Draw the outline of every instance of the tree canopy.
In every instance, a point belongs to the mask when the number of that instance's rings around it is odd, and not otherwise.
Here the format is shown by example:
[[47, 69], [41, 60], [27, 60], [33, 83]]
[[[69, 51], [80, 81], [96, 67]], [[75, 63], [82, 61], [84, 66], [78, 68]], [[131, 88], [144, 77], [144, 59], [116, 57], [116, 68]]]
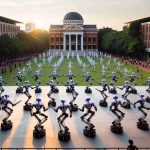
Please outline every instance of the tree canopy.
[[99, 50], [108, 52], [113, 54], [122, 55], [126, 55], [135, 57], [140, 58], [142, 58], [145, 51], [145, 49], [142, 42], [140, 35], [140, 29], [141, 23], [139, 22], [133, 22], [135, 23], [131, 23], [129, 27], [125, 26], [124, 26], [122, 31], [118, 31], [114, 30], [111, 28], [105, 28], [99, 29], [98, 33], [99, 41]]
[[21, 56], [29, 55], [37, 53], [40, 53], [44, 51], [48, 48], [48, 32], [44, 30], [34, 30], [34, 31], [29, 33], [23, 32], [23, 31], [18, 34], [15, 38], [11, 38], [7, 35], [4, 35], [0, 37], [0, 57], [7, 58], [11, 58]]

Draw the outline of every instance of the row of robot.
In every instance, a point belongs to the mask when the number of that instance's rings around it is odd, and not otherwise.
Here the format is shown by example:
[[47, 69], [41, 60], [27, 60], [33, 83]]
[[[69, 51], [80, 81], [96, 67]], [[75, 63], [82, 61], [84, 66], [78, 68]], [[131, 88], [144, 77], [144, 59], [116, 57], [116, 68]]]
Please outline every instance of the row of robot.
[[[71, 100], [69, 104], [64, 103], [66, 102], [65, 100], [61, 100], [61, 105], [59, 105], [56, 109], [56, 102], [54, 98], [51, 97], [52, 93], [58, 93], [59, 91], [58, 87], [57, 87], [52, 79], [50, 82], [46, 84], [50, 85], [50, 91], [47, 95], [50, 99], [48, 103], [48, 107], [46, 109], [42, 103], [41, 99], [37, 98], [35, 104], [28, 103], [32, 96], [31, 96], [29, 92], [29, 88], [35, 89], [33, 88], [39, 89], [38, 93], [39, 92], [41, 92], [41, 88], [39, 86], [33, 87], [30, 85], [29, 81], [26, 81], [24, 86], [18, 86], [16, 92], [21, 93], [26, 95], [28, 99], [26, 101], [24, 106], [24, 110], [30, 111], [31, 115], [32, 116], [33, 116], [38, 120], [38, 124], [34, 127], [33, 134], [34, 137], [39, 138], [45, 136], [46, 132], [43, 126], [43, 124], [48, 118], [45, 114], [41, 112], [42, 110], [46, 111], [50, 108], [53, 108], [55, 112], [58, 112], [58, 110], [61, 110], [61, 115], [57, 118], [60, 129], [58, 136], [59, 140], [66, 141], [70, 140], [70, 134], [69, 129], [64, 123], [65, 119], [68, 118], [69, 114], [67, 113], [67, 109], [68, 109], [70, 113], [70, 117], [72, 117], [72, 112], [75, 111], [79, 111], [77, 110], [83, 111], [87, 109], [86, 113], [82, 116], [81, 115], [81, 119], [86, 125], [84, 130], [83, 131], [84, 136], [93, 137], [96, 135], [96, 131], [95, 127], [91, 122], [92, 117], [95, 115], [95, 111], [97, 111], [97, 107], [94, 103], [90, 101], [90, 97], [85, 99], [85, 103], [81, 109], [75, 104], [74, 103], [78, 95], [78, 94], [75, 90], [75, 85], [77, 85], [77, 83], [75, 83], [73, 79], [69, 79], [67, 83], [63, 85], [67, 86], [66, 92], [71, 93], [73, 97], [72, 102]], [[122, 96], [126, 101], [122, 103], [122, 102], [118, 100], [118, 96], [113, 96], [113, 101], [110, 106], [110, 111], [117, 116], [117, 119], [113, 121], [111, 127], [111, 131], [115, 133], [123, 133], [123, 128], [121, 124], [121, 122], [125, 115], [119, 108], [119, 106], [121, 106], [125, 108], [130, 109], [132, 104], [135, 107], [138, 102], [140, 105], [137, 109], [142, 112], [142, 117], [140, 117], [137, 123], [137, 127], [144, 130], [148, 130], [149, 126], [146, 120], [145, 119], [147, 115], [147, 113], [143, 110], [145, 109], [149, 110], [149, 108], [145, 106], [145, 103], [150, 101], [149, 97], [144, 98], [144, 95], [140, 95], [140, 99], [133, 104], [127, 99], [127, 96], [132, 93], [133, 93], [133, 87], [129, 86], [127, 80], [124, 85], [121, 89], [120, 87], [121, 90], [125, 88], [125, 92]], [[0, 104], [3, 106], [1, 107], [7, 114], [7, 116], [2, 120], [1, 129], [3, 130], [7, 130], [12, 128], [12, 122], [8, 119], [12, 113], [13, 112], [12, 108], [10, 108], [8, 104], [10, 104], [14, 106], [21, 102], [19, 101], [16, 103], [12, 103], [11, 100], [7, 99], [10, 97], [7, 95], [3, 95], [1, 94], [5, 91], [4, 90], [1, 83], [0, 88], [1, 93], [0, 98]], [[107, 107], [107, 102], [106, 100], [108, 97], [105, 92], [110, 90], [110, 88], [107, 83], [106, 80], [102, 80], [102, 90], [97, 89], [102, 95], [104, 100], [100, 100], [99, 105], [105, 107]], [[150, 87], [145, 91], [150, 92]], [[40, 116], [44, 117], [41, 121]], [[91, 90], [89, 91], [93, 91], [89, 88], [90, 84], [87, 88]], [[92, 109], [93, 107], [95, 110], [94, 112]], [[149, 79], [146, 81], [149, 82]], [[90, 116], [87, 118], [85, 117]], [[39, 79], [38, 82], [40, 82]]]

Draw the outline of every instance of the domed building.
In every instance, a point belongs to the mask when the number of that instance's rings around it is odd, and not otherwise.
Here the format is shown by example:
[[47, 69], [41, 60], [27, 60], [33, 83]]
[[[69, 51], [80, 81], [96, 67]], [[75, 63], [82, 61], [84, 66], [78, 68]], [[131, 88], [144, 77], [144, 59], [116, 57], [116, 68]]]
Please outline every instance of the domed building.
[[49, 34], [49, 48], [53, 50], [53, 49], [57, 50], [72, 51], [77, 51], [90, 50], [94, 50], [98, 49], [98, 34], [96, 25], [84, 25], [84, 20], [82, 16], [79, 13], [75, 12], [70, 12], [66, 14], [63, 20], [63, 25], [50, 25]]

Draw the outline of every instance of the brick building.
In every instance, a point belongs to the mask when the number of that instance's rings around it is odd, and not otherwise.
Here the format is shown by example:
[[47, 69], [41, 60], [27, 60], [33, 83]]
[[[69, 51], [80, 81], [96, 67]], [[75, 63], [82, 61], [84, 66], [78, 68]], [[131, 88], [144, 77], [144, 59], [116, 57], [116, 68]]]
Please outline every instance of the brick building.
[[150, 17], [145, 17], [147, 18], [143, 18], [129, 22], [125, 23], [128, 24], [129, 24], [139, 21], [141, 24], [140, 33], [141, 31], [141, 38], [145, 47], [145, 54], [148, 59], [150, 56]]
[[96, 25], [84, 25], [84, 21], [82, 17], [79, 13], [75, 12], [71, 12], [66, 14], [63, 21], [63, 25], [50, 25], [49, 34], [49, 48], [52, 49], [74, 51], [90, 50], [94, 50], [98, 49], [98, 34]]
[[22, 23], [11, 19], [0, 16], [0, 36], [4, 35], [5, 34], [6, 34], [10, 37], [12, 38], [16, 36], [20, 31], [20, 27], [15, 24], [18, 23]]
[[142, 23], [141, 26], [141, 34], [142, 40], [146, 49], [146, 52], [147, 50], [150, 54], [150, 22], [145, 22], [147, 23]]

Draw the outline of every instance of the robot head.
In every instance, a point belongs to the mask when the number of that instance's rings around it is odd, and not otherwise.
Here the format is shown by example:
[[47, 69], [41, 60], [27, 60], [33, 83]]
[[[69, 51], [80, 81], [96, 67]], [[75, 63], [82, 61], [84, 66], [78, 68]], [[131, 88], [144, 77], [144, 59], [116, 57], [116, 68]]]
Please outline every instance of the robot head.
[[64, 104], [66, 101], [65, 100], [62, 100], [60, 101]]
[[29, 81], [25, 81], [26, 84], [29, 84]]
[[102, 83], [106, 83], [106, 80], [104, 79], [102, 79]]
[[114, 96], [113, 99], [116, 101], [118, 98], [118, 96]]
[[3, 79], [1, 75], [0, 78], [1, 81]]
[[130, 81], [125, 81], [125, 84], [128, 84], [129, 82]]
[[149, 82], [150, 81], [150, 77], [148, 77]]
[[90, 75], [89, 71], [88, 73], [87, 71], [87, 75]]
[[144, 95], [142, 94], [139, 95], [141, 96], [139, 97], [144, 98]]
[[132, 72], [132, 75], [135, 75], [135, 72]]
[[42, 99], [38, 98], [35, 100], [39, 103], [42, 101], [40, 100]]
[[9, 98], [9, 95], [4, 95], [4, 96], [6, 99]]
[[50, 80], [50, 83], [53, 84], [55, 82], [52, 80]]
[[89, 98], [86, 98], [85, 101], [88, 102], [92, 99]]
[[22, 73], [20, 71], [16, 73], [19, 75]]
[[112, 72], [112, 74], [115, 74], [115, 72]]

